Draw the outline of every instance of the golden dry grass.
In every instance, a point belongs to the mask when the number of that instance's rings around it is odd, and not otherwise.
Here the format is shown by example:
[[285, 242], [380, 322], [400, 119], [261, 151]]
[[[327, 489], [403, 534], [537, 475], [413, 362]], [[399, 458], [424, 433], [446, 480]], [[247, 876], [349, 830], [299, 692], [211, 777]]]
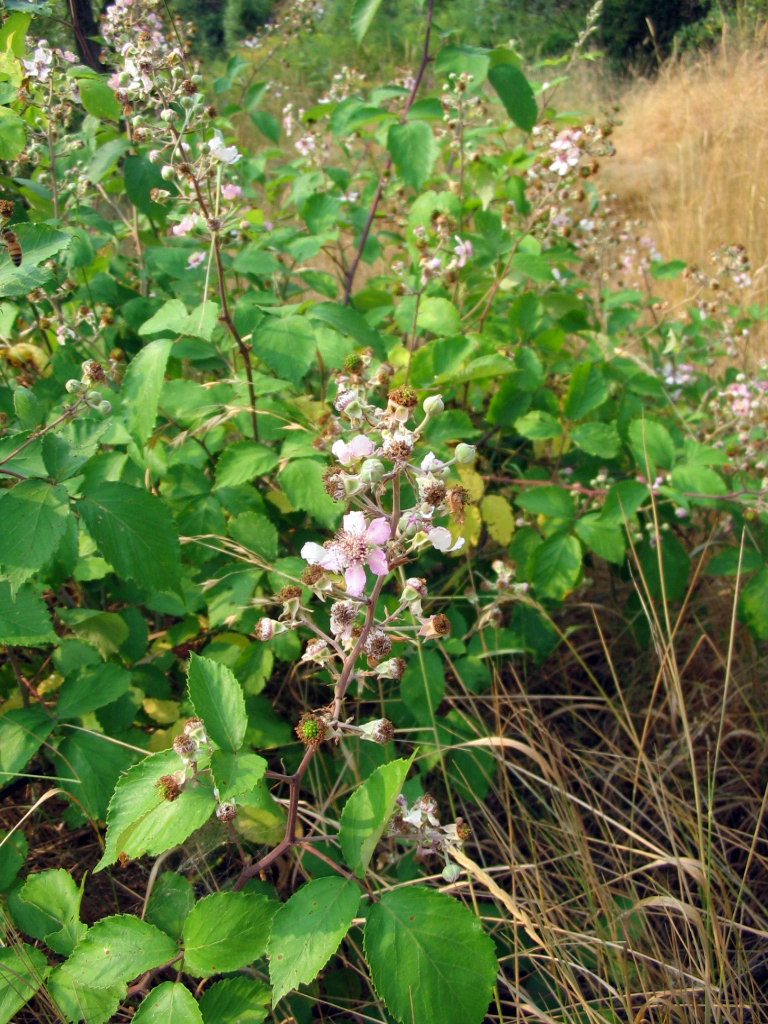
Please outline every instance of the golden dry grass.
[[753, 285], [741, 295], [746, 302], [768, 302], [768, 58], [758, 37], [750, 44], [730, 44], [726, 36], [718, 51], [692, 62], [671, 62], [654, 81], [636, 80], [621, 98], [621, 123], [613, 135], [617, 153], [601, 170], [601, 185], [617, 195], [627, 213], [643, 221], [665, 259], [682, 259], [705, 270], [710, 264], [710, 253], [719, 246], [739, 243], [745, 246], [751, 262]]

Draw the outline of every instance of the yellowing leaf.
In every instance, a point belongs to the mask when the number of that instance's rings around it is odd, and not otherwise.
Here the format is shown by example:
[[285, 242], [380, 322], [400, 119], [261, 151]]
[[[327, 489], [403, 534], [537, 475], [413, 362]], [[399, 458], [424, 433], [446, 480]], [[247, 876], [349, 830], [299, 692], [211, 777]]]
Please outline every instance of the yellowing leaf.
[[461, 482], [468, 492], [472, 501], [477, 502], [482, 498], [485, 488], [485, 483], [481, 475], [474, 470], [471, 466], [465, 465], [460, 465], [457, 467]]
[[174, 700], [166, 700], [148, 697], [142, 701], [143, 708], [147, 715], [155, 721], [163, 725], [169, 725], [176, 722], [179, 717], [179, 702]]
[[474, 507], [468, 507], [465, 511], [465, 522], [461, 528], [460, 533], [465, 539], [467, 547], [476, 546], [480, 537], [482, 526], [482, 521], [479, 509]]
[[482, 516], [489, 534], [493, 540], [502, 545], [506, 546], [511, 540], [515, 527], [513, 511], [508, 500], [499, 495], [490, 495], [483, 498], [481, 502], [481, 508]]

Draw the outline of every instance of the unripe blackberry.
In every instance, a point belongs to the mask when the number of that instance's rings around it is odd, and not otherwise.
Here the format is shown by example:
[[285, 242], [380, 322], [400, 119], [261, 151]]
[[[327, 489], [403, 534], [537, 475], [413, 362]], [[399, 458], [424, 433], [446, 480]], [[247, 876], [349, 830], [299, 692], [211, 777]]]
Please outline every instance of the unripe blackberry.
[[316, 747], [322, 742], [326, 734], [326, 725], [323, 719], [310, 713], [305, 713], [301, 717], [295, 729], [296, 734], [300, 741], [309, 747]]
[[156, 784], [156, 787], [162, 790], [163, 798], [167, 801], [171, 802], [177, 799], [181, 793], [181, 787], [178, 781], [174, 775], [162, 775]]

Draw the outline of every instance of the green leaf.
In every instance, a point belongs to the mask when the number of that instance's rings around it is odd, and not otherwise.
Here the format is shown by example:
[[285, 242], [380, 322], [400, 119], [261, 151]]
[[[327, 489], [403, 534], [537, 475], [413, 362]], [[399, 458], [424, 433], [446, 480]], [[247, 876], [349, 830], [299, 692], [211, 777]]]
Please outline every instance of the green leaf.
[[562, 435], [563, 429], [560, 423], [549, 413], [539, 410], [533, 410], [520, 417], [514, 422], [514, 429], [522, 436], [531, 440], [540, 440], [554, 438]]
[[68, 1021], [85, 1021], [85, 1024], [106, 1024], [113, 1019], [119, 1005], [125, 997], [127, 988], [125, 983], [100, 988], [88, 986], [83, 983], [75, 967], [70, 965], [68, 960], [54, 969], [49, 978], [47, 987], [51, 1000]]
[[315, 361], [317, 347], [312, 326], [306, 318], [297, 316], [290, 316], [280, 319], [271, 317], [253, 332], [253, 353], [274, 372], [298, 387], [304, 377]]
[[173, 959], [178, 951], [176, 943], [153, 925], [129, 913], [103, 918], [91, 927], [70, 956], [67, 965], [83, 985], [95, 988], [108, 988], [115, 984], [127, 982], [142, 973]]
[[564, 409], [566, 416], [574, 420], [580, 419], [602, 405], [607, 399], [609, 395], [608, 383], [601, 371], [589, 362], [580, 362], [572, 372], [569, 387], [565, 401]]
[[21, 267], [15, 267], [9, 260], [0, 262], [0, 297], [26, 294], [50, 279], [51, 273], [49, 269], [39, 266], [43, 261], [55, 255], [68, 247], [71, 239], [69, 234], [54, 229], [43, 223], [20, 223], [13, 226], [23, 250], [23, 263]]
[[206, 989], [200, 1001], [200, 1007], [203, 1013], [205, 1024], [231, 1024], [236, 1021], [240, 1024], [261, 1024], [266, 1019], [268, 1011], [267, 1004], [271, 1002], [271, 991], [269, 987], [257, 980], [240, 976], [225, 979], [215, 983]]
[[675, 446], [669, 433], [664, 425], [653, 420], [645, 419], [636, 419], [630, 423], [628, 431], [630, 446], [640, 470], [646, 475], [655, 476], [657, 468], [670, 469], [674, 463], [675, 453]]
[[31, 999], [43, 983], [50, 969], [45, 956], [40, 950], [25, 943], [16, 942], [0, 948], [0, 1022], [8, 1022], [27, 1001]]
[[244, 797], [257, 787], [261, 781], [268, 766], [266, 760], [259, 755], [252, 753], [231, 754], [220, 750], [213, 753], [211, 768], [222, 801], [232, 801]]
[[605, 522], [600, 513], [588, 513], [580, 518], [575, 525], [575, 531], [577, 535], [584, 544], [602, 558], [617, 565], [623, 564], [626, 551], [626, 541], [623, 529], [613, 522]]
[[69, 515], [69, 501], [67, 491], [59, 485], [53, 486], [41, 480], [23, 480], [0, 495], [0, 571], [11, 582], [12, 594], [53, 557], [64, 533]]
[[183, 984], [167, 981], [157, 986], [145, 997], [132, 1020], [136, 1024], [196, 1024], [204, 1024], [204, 1019], [197, 1002], [192, 994]]
[[166, 211], [164, 207], [151, 199], [151, 189], [156, 188], [164, 189], [175, 194], [177, 190], [172, 184], [167, 182], [162, 178], [160, 166], [151, 163], [147, 157], [129, 154], [125, 157], [123, 167], [124, 171], [125, 193], [130, 202], [139, 210], [146, 215], [162, 222], [166, 217]]
[[400, 682], [400, 696], [408, 708], [420, 723], [428, 723], [432, 720], [445, 692], [445, 672], [441, 658], [434, 650], [426, 650], [420, 649], [420, 653], [410, 660]]
[[329, 528], [336, 525], [342, 510], [325, 491], [323, 481], [323, 466], [314, 459], [291, 459], [278, 476], [279, 483], [294, 508], [307, 512], [320, 524]]
[[213, 660], [191, 653], [187, 674], [189, 696], [197, 715], [204, 720], [207, 734], [221, 749], [236, 753], [242, 746], [247, 726], [247, 717], [242, 687], [228, 667]]
[[370, 346], [378, 357], [383, 358], [386, 350], [381, 335], [371, 327], [361, 313], [351, 307], [342, 305], [338, 303], [326, 302], [313, 305], [308, 313], [311, 319], [316, 319], [333, 327], [340, 332], [351, 337], [361, 345]]
[[12, 832], [0, 831], [0, 893], [5, 893], [11, 888], [20, 869], [24, 863], [28, 854], [29, 846], [26, 834], [19, 828]]
[[166, 800], [158, 783], [161, 777], [179, 771], [182, 762], [172, 749], [149, 755], [131, 768], [118, 780], [107, 814], [107, 832], [104, 852], [94, 871], [99, 871], [115, 861], [121, 851], [134, 859], [146, 853], [157, 855], [181, 843], [196, 829], [202, 826], [214, 813], [215, 801], [210, 785], [199, 779], [197, 786], [184, 788], [176, 800]]
[[251, 120], [266, 138], [275, 143], [278, 143], [280, 138], [280, 124], [276, 117], [268, 111], [264, 110], [255, 110], [250, 113]]
[[440, 297], [427, 297], [422, 299], [418, 309], [417, 318], [417, 327], [442, 337], [461, 334], [461, 319], [457, 308], [450, 300]]
[[530, 85], [521, 71], [510, 63], [499, 63], [489, 69], [488, 78], [503, 104], [509, 116], [515, 124], [525, 132], [530, 132], [536, 123], [538, 115], [537, 103]]
[[152, 889], [146, 908], [146, 919], [174, 939], [181, 937], [184, 921], [195, 903], [194, 889], [186, 878], [175, 871], [164, 871], [157, 879]]
[[170, 299], [165, 302], [154, 314], [139, 327], [138, 333], [142, 336], [154, 334], [171, 334], [178, 341], [181, 335], [210, 341], [218, 323], [219, 307], [217, 303], [207, 300], [189, 312], [183, 302], [178, 299]]
[[489, 55], [487, 49], [466, 45], [446, 45], [438, 52], [435, 59], [435, 70], [437, 74], [447, 77], [451, 72], [457, 75], [464, 73], [470, 74], [473, 79], [468, 89], [475, 91], [481, 89], [487, 75], [489, 66]]
[[373, 19], [381, 4], [381, 0], [354, 0], [354, 5], [351, 12], [350, 19], [351, 28], [357, 42], [360, 43], [366, 34]]
[[574, 501], [569, 491], [561, 487], [545, 485], [546, 486], [533, 486], [528, 490], [516, 497], [515, 503], [520, 507], [534, 514], [561, 519], [572, 519], [575, 514], [575, 506]]
[[403, 181], [417, 190], [421, 189], [431, 174], [439, 151], [431, 126], [427, 122], [414, 120], [401, 124], [390, 125], [387, 138], [387, 148], [398, 172]]
[[345, 860], [358, 877], [363, 877], [376, 847], [392, 815], [397, 797], [401, 793], [403, 784], [412, 762], [412, 758], [396, 760], [376, 768], [365, 782], [354, 791], [346, 801], [340, 820], [339, 839]]
[[[653, 546], [647, 541], [636, 546], [636, 555], [642, 571], [643, 581], [650, 596], [654, 599], [664, 598], [668, 601], [676, 601], [681, 599], [686, 591], [690, 566], [690, 558], [686, 550], [677, 538], [672, 533], [659, 533], [657, 546]], [[663, 587], [660, 569], [663, 573]]]
[[101, 555], [107, 560], [120, 577], [135, 581], [145, 587], [163, 591], [171, 589], [178, 581], [180, 573], [179, 544], [169, 510], [161, 500], [141, 489], [120, 482], [104, 481], [84, 487], [84, 496], [78, 503], [78, 509], [84, 520], [89, 532], [99, 546]]
[[62, 779], [61, 788], [72, 795], [82, 806], [84, 813], [96, 820], [105, 820], [108, 806], [119, 777], [135, 761], [135, 753], [102, 733], [79, 731], [68, 732], [58, 748], [55, 764]]
[[[676, 466], [671, 473], [673, 486], [690, 495], [702, 496], [694, 499], [697, 505], [716, 505], [717, 497], [726, 494], [727, 490], [726, 485], [722, 478], [715, 470], [703, 465], [689, 463]], [[712, 497], [702, 497], [706, 495]]]
[[11, 586], [8, 581], [0, 580], [0, 644], [19, 646], [41, 647], [57, 641], [58, 637], [53, 630], [47, 606], [29, 587], [22, 587], [13, 598], [11, 592]]
[[493, 942], [483, 931], [477, 918], [462, 904], [448, 896], [422, 886], [409, 886], [386, 894], [369, 909], [364, 936], [365, 956], [376, 991], [394, 1017], [402, 1024], [481, 1024], [490, 1001], [497, 971], [496, 957]]
[[745, 547], [743, 551], [738, 547], [730, 547], [718, 551], [708, 562], [705, 569], [706, 574], [734, 576], [740, 573], [744, 574], [762, 568], [766, 561], [759, 550]]
[[237, 970], [251, 963], [264, 954], [273, 918], [279, 904], [265, 896], [249, 892], [219, 892], [201, 899], [189, 913], [183, 928], [184, 970], [198, 978]]
[[768, 639], [768, 567], [764, 567], [743, 587], [740, 597], [740, 613], [748, 626], [759, 639]]
[[570, 433], [571, 439], [576, 446], [591, 455], [607, 459], [615, 458], [619, 453], [621, 446], [621, 440], [618, 431], [613, 423], [591, 422], [576, 426]]
[[87, 931], [87, 926], [79, 920], [81, 893], [68, 871], [62, 868], [48, 870], [28, 876], [19, 893], [20, 900], [35, 906], [50, 923], [50, 927], [41, 935], [34, 936], [42, 939], [54, 952], [67, 957]]
[[230, 537], [247, 548], [271, 562], [276, 560], [278, 553], [278, 536], [276, 527], [267, 517], [251, 511], [246, 511], [230, 520], [228, 530]]
[[545, 540], [534, 552], [531, 562], [531, 580], [539, 596], [562, 600], [574, 588], [580, 576], [582, 561], [581, 545], [576, 537], [565, 533], [556, 533]]
[[47, 738], [54, 726], [55, 720], [38, 705], [27, 708], [15, 708], [8, 711], [0, 717], [0, 785], [5, 785], [15, 775], [21, 771]]
[[151, 342], [139, 351], [129, 364], [121, 389], [122, 403], [128, 414], [126, 424], [128, 431], [140, 447], [146, 442], [154, 427], [168, 358], [172, 342], [166, 338]]
[[56, 712], [59, 719], [78, 717], [109, 704], [127, 691], [131, 683], [131, 673], [113, 662], [92, 667], [85, 667], [75, 674], [68, 676], [61, 688], [56, 707]]
[[275, 916], [267, 948], [270, 976], [273, 987], [273, 1006], [288, 992], [313, 980], [336, 951], [358, 910], [361, 894], [359, 886], [353, 881], [335, 875], [312, 880], [297, 891], [280, 908]]
[[625, 480], [617, 483], [609, 489], [602, 511], [602, 517], [605, 522], [609, 520], [622, 523], [630, 519], [649, 497], [649, 489], [646, 484], [633, 480]]
[[651, 260], [649, 268], [651, 277], [658, 280], [671, 279], [677, 278], [686, 268], [687, 264], [681, 260], [664, 262], [656, 260]]
[[79, 92], [83, 107], [91, 115], [102, 121], [119, 121], [122, 115], [121, 106], [115, 97], [113, 90], [101, 79], [83, 78], [78, 81]]
[[277, 453], [264, 445], [250, 441], [239, 441], [227, 446], [219, 457], [216, 468], [216, 488], [237, 486], [243, 483], [249, 482], [273, 469], [279, 461]]
[[26, 145], [26, 123], [18, 114], [5, 106], [0, 106], [0, 159], [10, 161], [15, 159], [24, 149]]

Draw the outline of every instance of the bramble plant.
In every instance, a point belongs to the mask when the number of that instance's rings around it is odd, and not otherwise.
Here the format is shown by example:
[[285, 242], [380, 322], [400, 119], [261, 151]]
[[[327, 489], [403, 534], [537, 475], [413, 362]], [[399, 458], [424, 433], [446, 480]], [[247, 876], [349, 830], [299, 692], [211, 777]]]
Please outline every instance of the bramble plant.
[[[30, 866], [23, 818], [0, 844], [4, 923], [0, 1024], [29, 1011], [68, 1021], [265, 1021], [276, 1004], [304, 1022], [315, 999], [359, 1000], [371, 1021], [472, 1024], [520, 993], [506, 962], [515, 935], [539, 943], [533, 911], [504, 920], [481, 911], [502, 891], [473, 857], [473, 813], [484, 801], [502, 761], [483, 718], [482, 695], [501, 692], [498, 668], [510, 654], [538, 665], [567, 639], [570, 603], [608, 573], [641, 642], [646, 641], [643, 605], [678, 603], [701, 572], [738, 579], [738, 613], [758, 640], [768, 639], [768, 365], [751, 369], [740, 353], [762, 310], [738, 306], [750, 263], [738, 246], [719, 251], [712, 276], [662, 259], [636, 225], [619, 220], [593, 182], [599, 161], [610, 157], [612, 123], [581, 123], [549, 105], [555, 83], [531, 86], [515, 51], [434, 44], [432, 0], [421, 0], [425, 30], [418, 68], [390, 84], [375, 85], [346, 67], [312, 108], [283, 102], [259, 75], [262, 50], [252, 39], [211, 84], [152, 0], [117, 0], [101, 19], [106, 76], [79, 65], [74, 55], [31, 34], [37, 16], [12, 4], [0, 34], [0, 215], [18, 239], [22, 260], [0, 263], [0, 478], [1, 781], [12, 792], [44, 782], [64, 801], [62, 829], [91, 828], [104, 848], [78, 884], [65, 869]], [[82, 897], [109, 870], [126, 896], [116, 913], [85, 924]], [[652, 285], [686, 270], [696, 291], [686, 312], [665, 309]], [[300, 0], [266, 38], [298, 32], [323, 12]], [[380, 0], [356, 0], [352, 25], [362, 40]], [[526, 998], [553, 1014], [555, 994], [532, 988]], [[196, 843], [217, 861], [204, 869], [185, 859]], [[458, 678], [477, 702], [460, 708], [451, 689]]]

